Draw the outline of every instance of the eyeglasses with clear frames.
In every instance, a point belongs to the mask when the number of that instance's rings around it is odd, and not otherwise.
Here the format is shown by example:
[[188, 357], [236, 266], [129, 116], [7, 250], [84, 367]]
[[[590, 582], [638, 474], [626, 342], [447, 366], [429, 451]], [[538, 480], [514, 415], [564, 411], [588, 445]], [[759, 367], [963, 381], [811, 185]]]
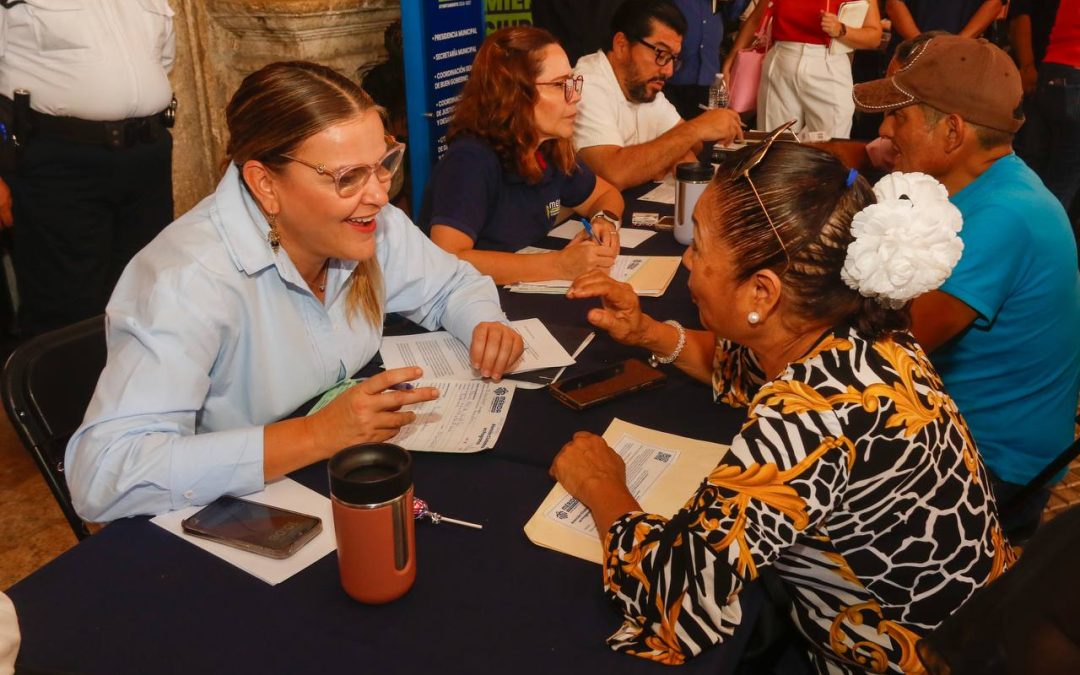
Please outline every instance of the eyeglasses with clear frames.
[[569, 76], [562, 80], [546, 82], [537, 82], [536, 85], [553, 86], [562, 87], [565, 100], [568, 104], [574, 99], [575, 95], [580, 95], [582, 91], [584, 78], [581, 74], [574, 76]]
[[661, 47], [655, 45], [643, 39], [635, 39], [635, 41], [653, 50], [655, 54], [655, 64], [662, 67], [670, 63], [674, 62], [673, 66], [673, 70], [678, 70], [682, 64], [682, 58], [681, 56]]
[[314, 164], [290, 155], [281, 155], [285, 158], [311, 168], [319, 174], [329, 176], [334, 180], [335, 190], [340, 197], [347, 198], [354, 196], [365, 186], [373, 175], [383, 184], [389, 184], [402, 164], [406, 145], [397, 141], [393, 136], [388, 134], [385, 139], [388, 150], [376, 163], [368, 165], [349, 165], [331, 171], [322, 163]]
[[797, 120], [790, 120], [769, 133], [747, 157], [744, 161], [745, 165], [738, 173], [740, 177], [745, 178], [749, 184], [771, 228], [787, 259], [787, 267], [791, 266], [791, 257], [777, 228], [773, 222], [769, 213], [750, 175], [750, 171], [760, 164], [777, 138], [790, 128]]

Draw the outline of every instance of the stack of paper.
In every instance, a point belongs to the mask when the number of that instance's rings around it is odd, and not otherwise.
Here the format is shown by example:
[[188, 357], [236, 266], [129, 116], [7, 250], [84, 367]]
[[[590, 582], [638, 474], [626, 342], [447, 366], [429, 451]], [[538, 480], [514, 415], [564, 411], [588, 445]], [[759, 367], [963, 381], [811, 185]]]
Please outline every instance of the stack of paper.
[[676, 182], [673, 175], [669, 175], [654, 188], [640, 197], [641, 201], [649, 201], [674, 205], [676, 197]]
[[[619, 255], [610, 271], [611, 277], [616, 280], [629, 283], [639, 296], [658, 297], [663, 295], [678, 269], [681, 259], [677, 256], [637, 256]], [[513, 293], [565, 294], [572, 284], [570, 280], [548, 280], [533, 282], [519, 282], [505, 287]], [[536, 253], [549, 251], [529, 246], [518, 253]]]
[[[419, 366], [423, 368], [425, 377], [448, 380], [480, 380], [481, 374], [471, 368], [468, 347], [446, 331], [438, 331], [424, 334], [384, 337], [379, 351], [386, 369], [410, 366]], [[524, 341], [524, 352], [520, 361], [508, 374], [522, 373], [537, 369], [572, 365], [576, 362], [538, 318], [510, 322], [511, 326], [521, 335]]]
[[[481, 380], [480, 374], [472, 369], [467, 346], [445, 331], [413, 335], [384, 337], [380, 351], [385, 369], [419, 365], [424, 370], [424, 379], [409, 383], [415, 387], [436, 387], [440, 393], [436, 400], [405, 406], [402, 410], [414, 412], [417, 418], [389, 440], [409, 450], [460, 453], [477, 452], [494, 446], [504, 426], [516, 386], [511, 380], [498, 383]], [[576, 362], [538, 318], [510, 322], [524, 340], [525, 351], [513, 373], [563, 368]], [[326, 392], [308, 414], [316, 413], [335, 398], [356, 384], [357, 380], [345, 380]], [[545, 383], [537, 383], [529, 386], [541, 387]]]
[[[730, 447], [660, 432], [628, 423], [615, 418], [602, 437], [624, 460], [626, 467], [626, 480], [632, 494], [646, 512], [671, 517], [686, 503], [706, 476], [714, 469]], [[532, 543], [601, 564], [603, 551], [590, 511], [560, 485], [556, 484], [523, 529]]]
[[[620, 248], [634, 248], [655, 234], [655, 231], [623, 227], [618, 230]], [[549, 231], [548, 236], [556, 238], [571, 240], [583, 230], [583, 225], [578, 219], [571, 219]]]
[[[430, 401], [405, 406], [400, 410], [414, 412], [417, 417], [412, 423], [401, 428], [397, 434], [388, 441], [411, 451], [458, 453], [471, 453], [494, 447], [505, 424], [509, 407], [515, 392], [515, 385], [509, 382], [497, 383], [478, 380], [433, 380], [421, 379], [410, 383], [414, 388], [433, 387], [439, 389], [439, 397]], [[336, 397], [363, 380], [345, 380], [324, 394], [308, 414], [314, 414], [331, 402]]]

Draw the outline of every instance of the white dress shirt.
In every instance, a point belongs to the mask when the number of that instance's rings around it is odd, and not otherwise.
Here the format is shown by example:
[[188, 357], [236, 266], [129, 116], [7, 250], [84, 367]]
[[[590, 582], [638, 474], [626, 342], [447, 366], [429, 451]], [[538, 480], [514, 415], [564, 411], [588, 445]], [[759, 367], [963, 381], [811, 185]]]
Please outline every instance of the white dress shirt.
[[113, 121], [156, 114], [166, 108], [173, 95], [167, 76], [175, 56], [173, 13], [166, 0], [28, 0], [0, 12], [0, 94], [11, 98], [15, 88], [31, 91], [31, 107], [41, 113], [100, 121]]
[[[365, 365], [380, 347], [382, 325], [372, 326], [361, 316], [345, 318], [349, 278], [356, 261], [331, 260], [323, 305], [309, 289], [283, 248], [275, 256], [266, 241], [268, 224], [242, 183], [238, 170], [231, 165], [215, 192], [167, 228], [132, 260], [124, 272], [107, 307], [108, 359], [83, 423], [66, 447], [66, 476], [77, 512], [88, 521], [105, 521], [136, 514], [158, 513], [211, 501], [223, 494], [242, 495], [263, 488], [263, 426], [279, 419]], [[386, 205], [377, 216], [376, 255], [384, 277], [384, 312], [397, 312], [429, 329], [443, 327], [468, 345], [475, 325], [483, 321], [505, 321], [492, 280], [436, 246], [398, 209]]]
[[583, 56], [578, 60], [574, 72], [585, 78], [574, 126], [574, 145], [579, 150], [593, 146], [608, 145], [623, 147], [647, 143], [665, 133], [681, 121], [681, 117], [673, 105], [660, 92], [650, 103], [638, 103], [627, 100], [604, 51], [600, 50], [595, 53]]

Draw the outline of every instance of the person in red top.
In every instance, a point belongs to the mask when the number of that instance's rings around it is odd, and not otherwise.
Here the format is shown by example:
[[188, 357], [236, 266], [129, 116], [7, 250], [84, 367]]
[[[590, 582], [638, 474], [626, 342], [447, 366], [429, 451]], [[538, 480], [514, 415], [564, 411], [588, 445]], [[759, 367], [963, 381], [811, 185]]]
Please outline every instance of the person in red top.
[[[1045, 166], [1036, 168], [1047, 187], [1063, 204], [1067, 210], [1075, 202], [1080, 183], [1080, 0], [1061, 0], [1043, 61], [1039, 68], [1035, 102], [1049, 126], [1050, 136], [1053, 140]], [[1073, 208], [1071, 212], [1074, 232], [1079, 240], [1080, 209]]]
[[835, 41], [851, 49], [869, 49], [878, 47], [882, 32], [878, 2], [870, 2], [861, 27], [845, 25], [837, 17], [842, 0], [761, 0], [748, 20], [744, 22], [724, 63], [723, 69], [728, 81], [735, 54], [741, 49], [748, 47], [767, 12], [771, 12], [773, 45], [764, 61], [758, 96], [757, 129], [773, 129], [792, 119], [797, 120], [794, 130], [822, 131], [832, 138], [849, 138], [855, 104], [851, 101], [852, 79], [850, 59], [848, 53], [830, 53], [829, 45]]

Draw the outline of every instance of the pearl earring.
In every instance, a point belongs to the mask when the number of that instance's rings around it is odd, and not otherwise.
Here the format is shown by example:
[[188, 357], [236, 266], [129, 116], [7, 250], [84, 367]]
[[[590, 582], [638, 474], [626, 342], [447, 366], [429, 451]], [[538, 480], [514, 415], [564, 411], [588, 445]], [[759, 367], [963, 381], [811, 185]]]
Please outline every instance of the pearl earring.
[[759, 323], [761, 319], [760, 314], [755, 311], [750, 311], [747, 316], [747, 320], [751, 325], [755, 325]]

